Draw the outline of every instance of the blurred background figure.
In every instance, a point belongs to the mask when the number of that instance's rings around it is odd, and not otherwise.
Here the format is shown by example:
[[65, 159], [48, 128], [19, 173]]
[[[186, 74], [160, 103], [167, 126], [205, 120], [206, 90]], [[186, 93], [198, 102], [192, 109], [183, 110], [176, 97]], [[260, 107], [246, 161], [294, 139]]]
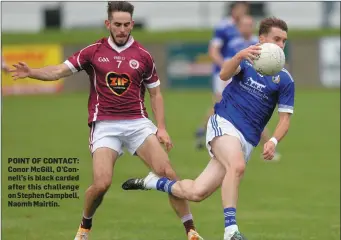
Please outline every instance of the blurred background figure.
[[335, 2], [329, 1], [323, 1], [322, 4], [323, 13], [322, 14], [322, 27], [325, 28], [330, 28], [331, 26], [331, 15], [332, 13], [335, 9]]
[[228, 47], [230, 50], [228, 57], [229, 58], [233, 57], [233, 56], [241, 50], [258, 43], [258, 39], [257, 35], [253, 34], [255, 33], [255, 23], [253, 17], [249, 15], [244, 15], [240, 20], [237, 25], [237, 29], [239, 30], [240, 34], [240, 36], [236, 38], [229, 43]]
[[[241, 18], [249, 12], [249, 7], [248, 3], [242, 1], [233, 3], [230, 9], [230, 16], [227, 16], [220, 21], [216, 26], [214, 30], [213, 37], [209, 44], [209, 48], [208, 52], [213, 64], [212, 77], [212, 81], [213, 103], [221, 101], [222, 93], [228, 82], [221, 80], [219, 76], [220, 70], [223, 63], [231, 54], [232, 49], [229, 46], [230, 42], [241, 36], [237, 26]], [[213, 113], [213, 107], [211, 107], [206, 114], [206, 115], [202, 124], [196, 132], [196, 147], [199, 149], [203, 149], [204, 147], [206, 128], [207, 122], [209, 118]]]

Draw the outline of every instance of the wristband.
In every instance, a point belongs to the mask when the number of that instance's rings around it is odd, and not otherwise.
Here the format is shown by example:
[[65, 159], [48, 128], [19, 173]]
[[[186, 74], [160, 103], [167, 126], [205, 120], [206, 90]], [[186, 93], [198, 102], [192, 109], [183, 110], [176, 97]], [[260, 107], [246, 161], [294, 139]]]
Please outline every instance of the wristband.
[[274, 137], [273, 137], [268, 141], [272, 141], [275, 145], [276, 147], [278, 143], [278, 140]]

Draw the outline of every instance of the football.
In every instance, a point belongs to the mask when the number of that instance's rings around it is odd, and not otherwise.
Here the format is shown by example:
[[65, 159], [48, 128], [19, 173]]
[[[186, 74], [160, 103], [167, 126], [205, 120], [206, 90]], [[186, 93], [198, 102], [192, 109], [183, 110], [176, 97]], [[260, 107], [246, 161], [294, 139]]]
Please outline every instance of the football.
[[285, 64], [285, 56], [284, 52], [278, 45], [271, 43], [264, 43], [260, 45], [261, 49], [261, 52], [257, 59], [253, 60], [253, 66], [256, 71], [263, 75], [270, 76], [274, 75], [281, 71], [283, 68]]

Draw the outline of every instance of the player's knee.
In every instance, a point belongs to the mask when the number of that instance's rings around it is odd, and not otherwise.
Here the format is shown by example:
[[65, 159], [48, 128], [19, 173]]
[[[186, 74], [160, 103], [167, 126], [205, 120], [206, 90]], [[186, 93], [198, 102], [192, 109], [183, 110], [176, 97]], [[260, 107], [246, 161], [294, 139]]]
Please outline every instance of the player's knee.
[[182, 180], [181, 183], [180, 187], [181, 187], [187, 200], [195, 202], [200, 202], [207, 198], [210, 194], [210, 193], [209, 189], [208, 189], [203, 186], [196, 183], [195, 181], [186, 179], [184, 180]]
[[176, 174], [174, 170], [173, 169], [170, 164], [168, 165], [167, 165], [165, 173], [166, 174], [165, 176], [170, 179], [173, 180], [179, 180], [179, 179]]
[[155, 169], [155, 173], [159, 176], [164, 177], [166, 177], [172, 180], [178, 180], [178, 179], [175, 172], [172, 167], [170, 163], [169, 162], [165, 162]]
[[111, 179], [102, 179], [100, 180], [99, 180], [95, 182], [94, 182], [93, 186], [94, 186], [98, 193], [104, 193], [110, 188], [111, 184]]
[[209, 196], [209, 192], [203, 189], [197, 188], [193, 188], [193, 190], [191, 194], [191, 199], [189, 200], [196, 202], [200, 202], [204, 200]]
[[242, 160], [240, 161], [238, 161], [232, 164], [230, 164], [229, 169], [229, 171], [232, 171], [239, 177], [243, 176], [246, 166], [245, 162]]

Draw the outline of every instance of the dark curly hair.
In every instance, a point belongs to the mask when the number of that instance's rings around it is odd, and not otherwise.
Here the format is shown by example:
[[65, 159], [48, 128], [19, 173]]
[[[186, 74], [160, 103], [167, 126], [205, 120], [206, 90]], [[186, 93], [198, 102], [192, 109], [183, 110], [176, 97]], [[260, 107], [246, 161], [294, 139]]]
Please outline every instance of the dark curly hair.
[[273, 27], [278, 28], [286, 32], [288, 32], [288, 27], [286, 22], [278, 18], [274, 17], [268, 17], [270, 18], [266, 18], [261, 21], [259, 29], [259, 36], [268, 34]]
[[134, 6], [130, 3], [126, 1], [109, 1], [108, 4], [107, 9], [108, 19], [111, 19], [112, 17], [112, 13], [115, 12], [126, 12], [130, 13], [131, 16], [133, 16], [134, 10]]

